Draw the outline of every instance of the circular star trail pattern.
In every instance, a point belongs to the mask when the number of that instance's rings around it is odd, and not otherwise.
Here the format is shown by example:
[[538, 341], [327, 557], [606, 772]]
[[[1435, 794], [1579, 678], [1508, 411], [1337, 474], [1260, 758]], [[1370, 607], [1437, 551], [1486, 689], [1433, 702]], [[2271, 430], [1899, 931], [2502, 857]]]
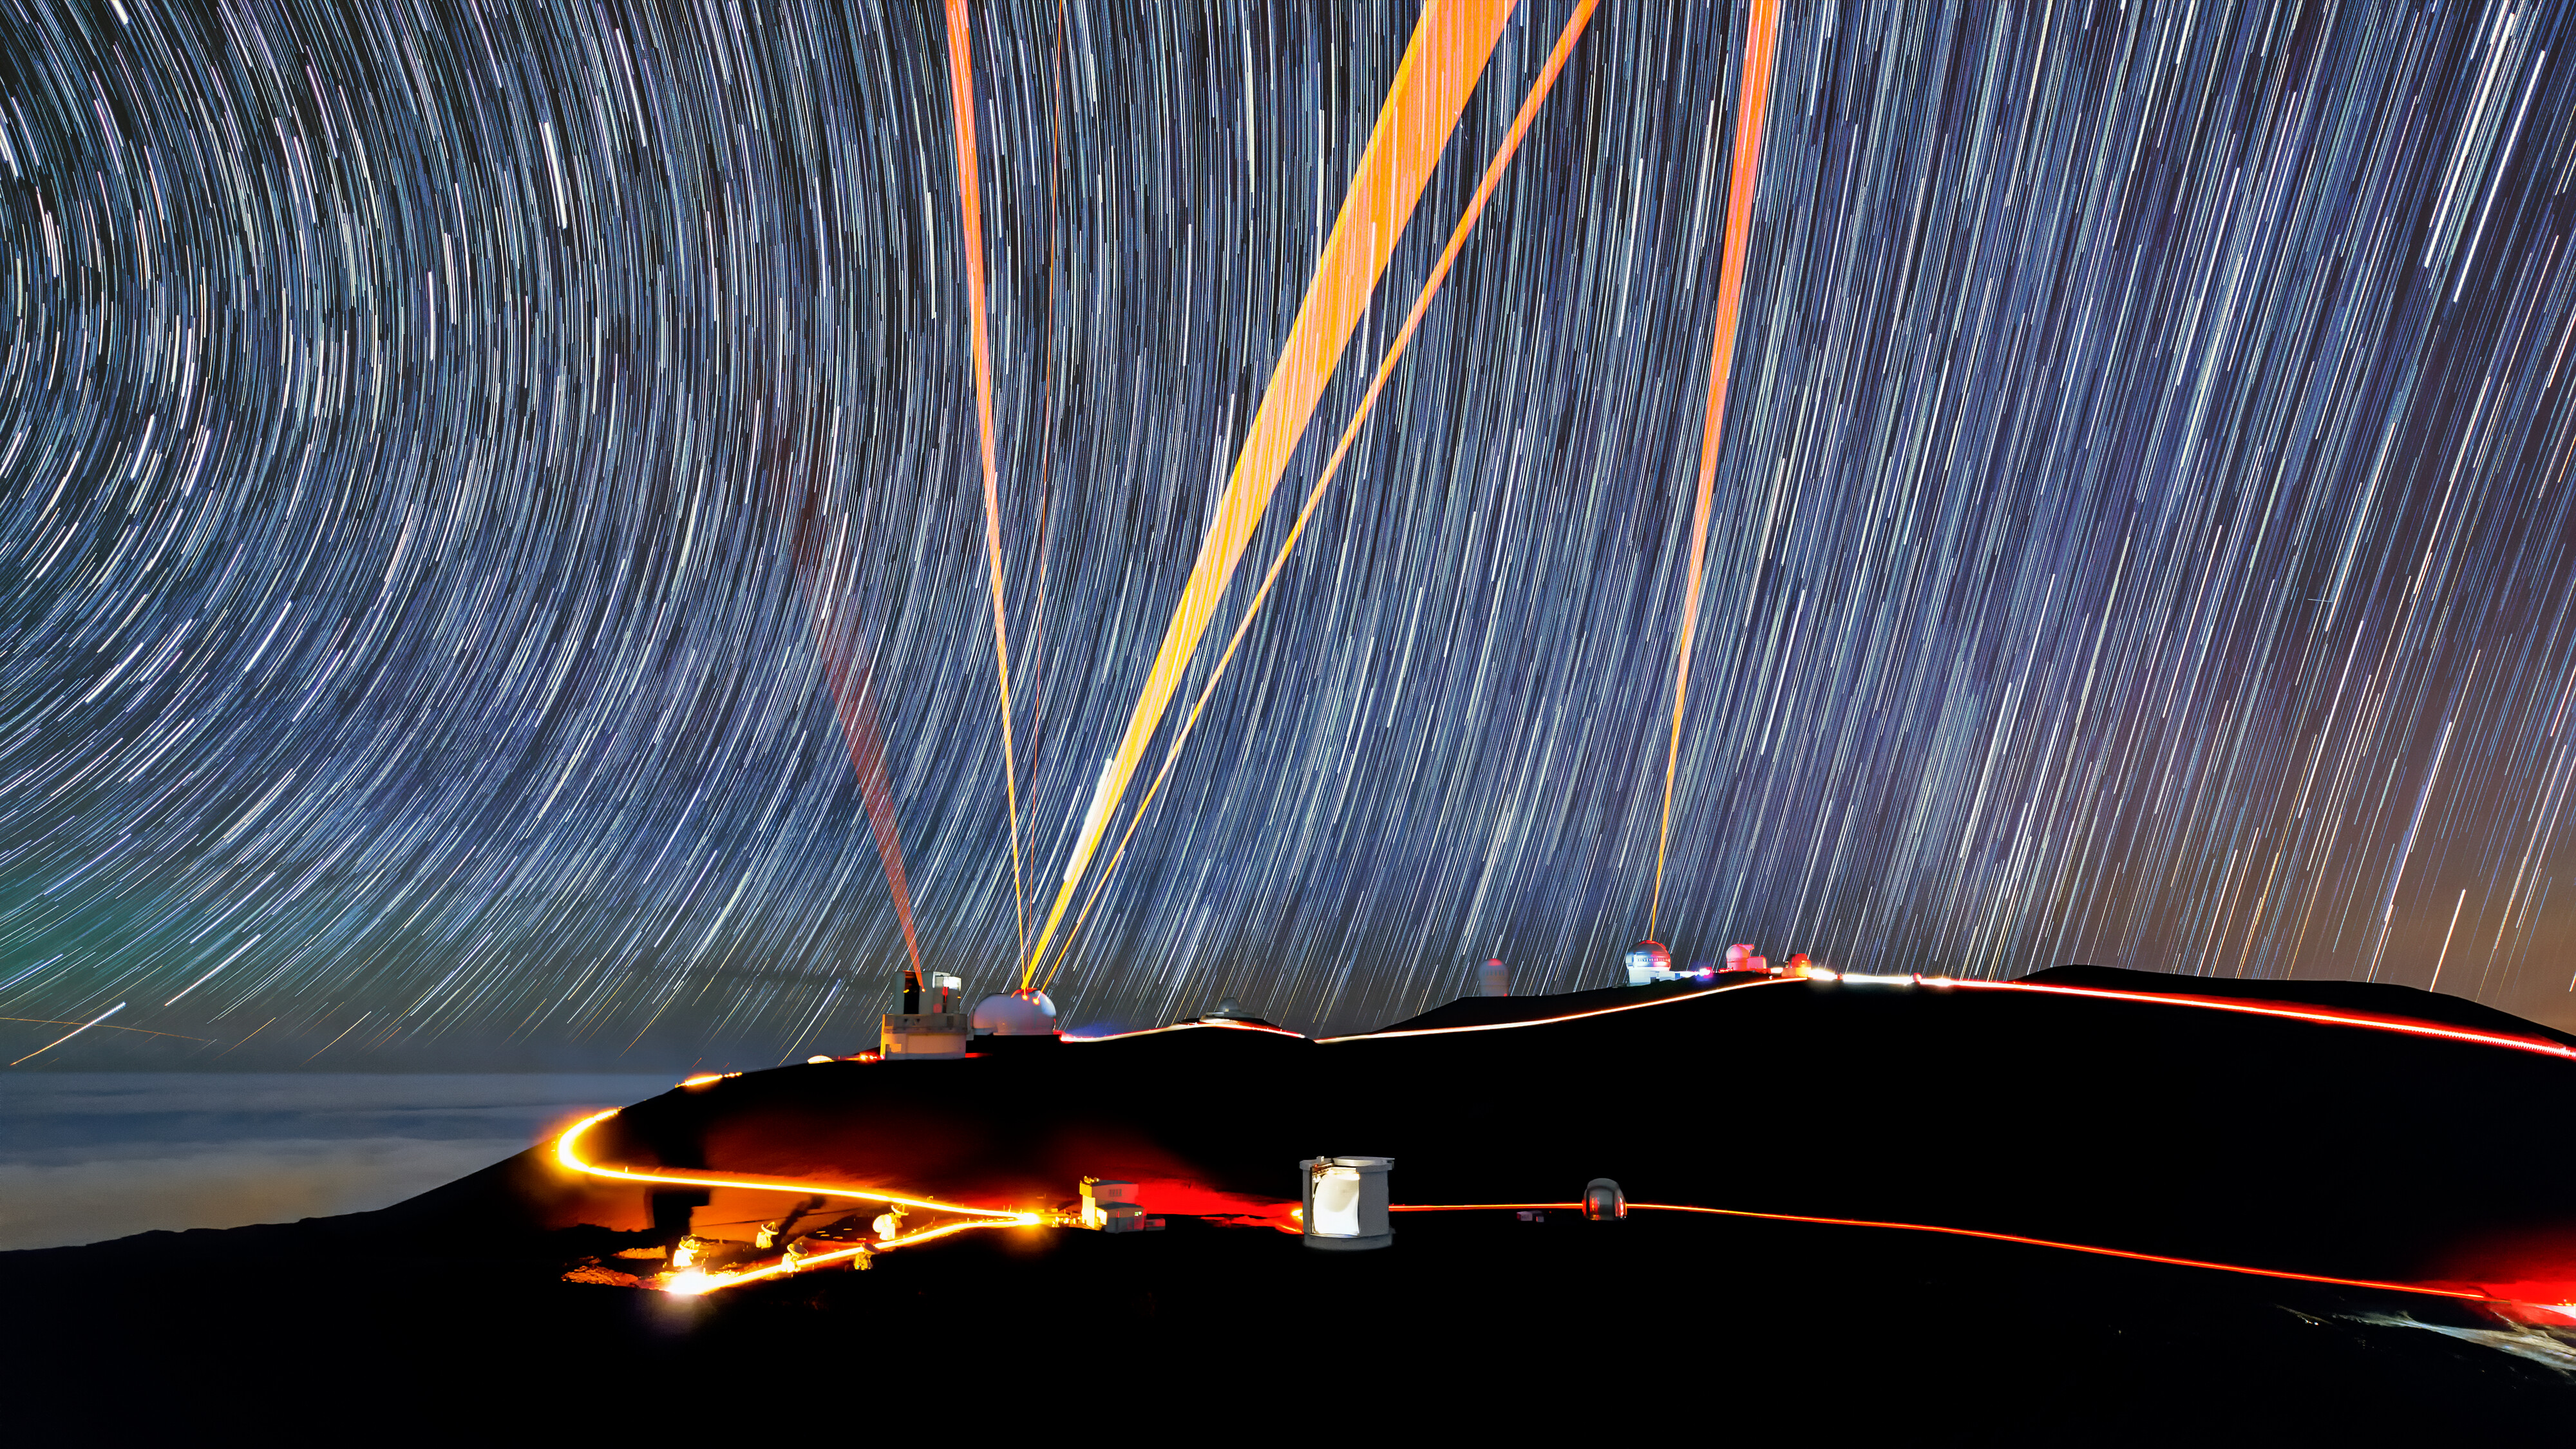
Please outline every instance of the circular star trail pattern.
[[[1015, 939], [943, 22], [924, 5], [0, 2], [0, 311], [0, 1014], [141, 1026], [326, 1065], [435, 1050], [768, 1059], [868, 1042], [904, 951], [831, 691], [836, 657], [872, 692], [927, 962], [985, 991], [1010, 983]], [[2247, 976], [2376, 977], [2566, 1016], [2575, 641], [2575, 13], [2561, 6], [1797, 6], [1780, 35], [1662, 912], [1684, 962], [1741, 940], [1855, 969], [2005, 976], [2070, 960]], [[1230, 993], [1278, 1021], [1367, 1026], [1451, 996], [1493, 954], [1529, 989], [1602, 985], [1645, 921], [1744, 19], [1725, 6], [1607, 3], [1599, 14], [1057, 981], [1069, 1020], [1142, 1025]], [[1041, 909], [1143, 678], [1416, 15], [1411, 5], [1114, 7], [1033, 1], [972, 7], [1024, 844]], [[1280, 495], [1302, 494], [1547, 51], [1567, 7], [1534, 0], [1498, 49]]]

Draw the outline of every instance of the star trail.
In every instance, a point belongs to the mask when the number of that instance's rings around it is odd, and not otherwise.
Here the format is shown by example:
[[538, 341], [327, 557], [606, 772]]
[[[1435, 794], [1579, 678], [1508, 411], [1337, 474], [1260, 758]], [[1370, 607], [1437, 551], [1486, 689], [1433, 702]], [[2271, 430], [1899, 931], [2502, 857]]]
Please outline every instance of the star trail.
[[[436, 1055], [767, 1061], [867, 1044], [908, 957], [998, 991], [1023, 970], [1011, 803], [1031, 903], [1056, 898], [1204, 548], [1422, 9], [1411, 2], [1269, 7], [967, 0], [972, 108], [956, 111], [949, 15], [924, 4], [0, 1], [0, 1016], [101, 1025], [29, 1065], [72, 1067], [122, 1049], [347, 1066]], [[2244, 977], [2378, 978], [2576, 1020], [2567, 800], [2575, 774], [2576, 10], [2283, 4], [1781, 8], [1680, 722], [1658, 928], [1686, 963], [1743, 940], [1843, 969], [1999, 978], [2073, 960]], [[1651, 911], [1749, 7], [1599, 0], [1049, 988], [1077, 1028], [1146, 1025], [1232, 995], [1274, 1022], [1365, 1028], [1455, 996], [1490, 955], [1527, 991], [1606, 985]], [[1312, 489], [1578, 6], [1534, 0], [1513, 9], [1277, 482]], [[1229, 637], [1256, 588], [1238, 573], [1203, 626]], [[1166, 690], [1196, 700], [1221, 650], [1198, 646]], [[972, 291], [988, 335], [990, 513]], [[1241, 545], [1266, 562], [1297, 522], [1278, 508]], [[970, 134], [978, 256], [960, 216]], [[62, 1032], [20, 1024], [10, 1058]]]

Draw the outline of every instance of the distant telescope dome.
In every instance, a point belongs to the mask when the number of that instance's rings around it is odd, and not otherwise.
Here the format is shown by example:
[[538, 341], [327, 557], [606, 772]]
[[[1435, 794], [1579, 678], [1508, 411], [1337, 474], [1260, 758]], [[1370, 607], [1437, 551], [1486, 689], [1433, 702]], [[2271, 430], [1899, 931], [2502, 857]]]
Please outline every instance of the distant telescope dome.
[[1632, 944], [1624, 959], [1627, 984], [1636, 985], [1673, 979], [1671, 951], [1662, 943], [1651, 940], [1638, 940]]
[[978, 1035], [1017, 1036], [1048, 1036], [1056, 1033], [1056, 1006], [1044, 992], [1032, 987], [1012, 992], [987, 996], [974, 1008], [971, 1028]]

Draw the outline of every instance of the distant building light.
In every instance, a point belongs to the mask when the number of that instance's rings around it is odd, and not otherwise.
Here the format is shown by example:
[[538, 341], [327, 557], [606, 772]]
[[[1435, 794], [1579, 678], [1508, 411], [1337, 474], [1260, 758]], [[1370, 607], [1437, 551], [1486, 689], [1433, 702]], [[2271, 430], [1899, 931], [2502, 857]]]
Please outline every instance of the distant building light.
[[1500, 958], [1488, 959], [1479, 969], [1480, 995], [1491, 999], [1510, 996], [1510, 969]]

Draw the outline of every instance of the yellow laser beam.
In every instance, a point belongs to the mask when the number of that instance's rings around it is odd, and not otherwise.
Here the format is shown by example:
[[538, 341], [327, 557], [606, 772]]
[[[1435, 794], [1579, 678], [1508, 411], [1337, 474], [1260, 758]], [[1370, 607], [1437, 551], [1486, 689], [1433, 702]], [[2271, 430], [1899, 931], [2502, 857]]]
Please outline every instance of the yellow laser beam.
[[1427, 0], [1326, 243], [1278, 363], [1244, 440], [1230, 479], [1117, 752], [1109, 764], [1035, 948], [1024, 955], [1023, 987], [1033, 984], [1036, 970], [1169, 703], [1285, 467], [1365, 308], [1420, 195], [1513, 8], [1514, 0]]
[[1393, 341], [1389, 346], [1370, 385], [1347, 424], [1210, 675], [1184, 719], [1101, 876], [1097, 878], [1045, 981], [1050, 986], [1135, 832], [1168, 777], [1177, 758], [1313, 514], [1359, 436], [1376, 403], [1466, 243], [1469, 236], [1600, 1], [1584, 0], [1563, 28], [1557, 42]]

